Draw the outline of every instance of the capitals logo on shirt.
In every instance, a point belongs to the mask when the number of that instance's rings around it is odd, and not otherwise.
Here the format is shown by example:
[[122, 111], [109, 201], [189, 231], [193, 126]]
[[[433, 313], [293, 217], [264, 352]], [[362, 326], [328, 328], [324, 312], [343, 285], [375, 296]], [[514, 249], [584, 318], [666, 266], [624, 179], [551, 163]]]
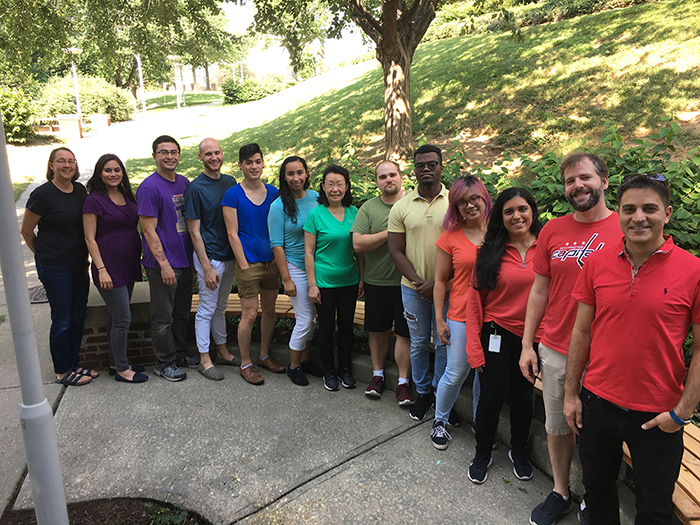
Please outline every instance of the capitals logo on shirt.
[[594, 241], [599, 235], [598, 233], [594, 233], [585, 243], [580, 243], [575, 242], [572, 244], [568, 243], [563, 247], [556, 250], [552, 253], [552, 259], [560, 259], [563, 261], [574, 258], [580, 269], [582, 268], [585, 259], [592, 253], [603, 248], [605, 244], [604, 242], [600, 242], [594, 247]]

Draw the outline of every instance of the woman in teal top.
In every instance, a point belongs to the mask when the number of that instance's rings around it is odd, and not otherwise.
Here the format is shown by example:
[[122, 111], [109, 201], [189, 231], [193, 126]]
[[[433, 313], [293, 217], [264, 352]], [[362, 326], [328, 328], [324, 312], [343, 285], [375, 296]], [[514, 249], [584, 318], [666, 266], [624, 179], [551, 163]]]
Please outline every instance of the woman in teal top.
[[[322, 205], [309, 212], [304, 228], [305, 234], [305, 262], [310, 298], [316, 305], [319, 323], [318, 340], [319, 351], [324, 370], [324, 387], [331, 391], [339, 390], [338, 377], [345, 388], [354, 388], [356, 384], [351, 372], [351, 353], [353, 338], [353, 322], [357, 297], [363, 296], [362, 281], [364, 262], [363, 254], [355, 254], [350, 231], [358, 210], [353, 207], [349, 172], [343, 167], [332, 165], [324, 170], [318, 202]], [[338, 369], [334, 367], [333, 337], [335, 329], [336, 317], [338, 326]]]
[[290, 364], [287, 370], [287, 374], [293, 383], [302, 386], [309, 385], [304, 371], [321, 377], [321, 371], [309, 361], [308, 343], [313, 337], [316, 316], [314, 304], [309, 297], [304, 257], [304, 225], [309, 212], [318, 206], [319, 193], [308, 189], [310, 185], [307, 164], [303, 158], [296, 156], [290, 156], [283, 161], [279, 174], [279, 195], [271, 205], [268, 217], [268, 226], [271, 245], [276, 263], [283, 281], [285, 292], [289, 297], [295, 312], [296, 323], [289, 342], [290, 354]]

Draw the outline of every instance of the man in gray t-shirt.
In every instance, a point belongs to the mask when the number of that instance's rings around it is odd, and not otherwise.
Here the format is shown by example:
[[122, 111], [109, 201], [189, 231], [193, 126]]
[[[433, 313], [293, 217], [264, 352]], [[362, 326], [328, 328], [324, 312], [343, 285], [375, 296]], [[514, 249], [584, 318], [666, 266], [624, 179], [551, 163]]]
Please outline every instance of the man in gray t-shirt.
[[210, 333], [216, 346], [216, 364], [240, 366], [240, 359], [230, 354], [226, 346], [227, 338], [225, 319], [225, 311], [234, 278], [234, 256], [229, 243], [221, 206], [221, 202], [226, 191], [237, 183], [232, 176], [220, 174], [223, 161], [223, 152], [218, 142], [212, 138], [206, 138], [200, 143], [198, 156], [203, 165], [203, 171], [188, 187], [184, 195], [185, 203], [185, 215], [194, 249], [193, 261], [199, 284], [199, 302], [195, 319], [195, 329], [196, 341], [200, 356], [198, 371], [208, 379], [216, 381], [224, 379], [223, 374], [215, 367], [209, 354], [210, 342]]

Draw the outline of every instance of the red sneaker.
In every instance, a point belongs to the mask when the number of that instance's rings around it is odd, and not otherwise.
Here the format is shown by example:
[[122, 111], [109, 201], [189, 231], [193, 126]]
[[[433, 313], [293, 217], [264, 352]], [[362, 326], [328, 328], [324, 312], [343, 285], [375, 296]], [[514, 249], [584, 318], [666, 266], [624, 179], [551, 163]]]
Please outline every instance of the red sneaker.
[[373, 377], [365, 392], [366, 395], [374, 397], [381, 397], [381, 393], [383, 392], [384, 388], [384, 380], [379, 376], [373, 376]]
[[400, 406], [411, 406], [415, 404], [415, 402], [408, 384], [402, 384], [397, 387], [396, 392], [396, 397]]

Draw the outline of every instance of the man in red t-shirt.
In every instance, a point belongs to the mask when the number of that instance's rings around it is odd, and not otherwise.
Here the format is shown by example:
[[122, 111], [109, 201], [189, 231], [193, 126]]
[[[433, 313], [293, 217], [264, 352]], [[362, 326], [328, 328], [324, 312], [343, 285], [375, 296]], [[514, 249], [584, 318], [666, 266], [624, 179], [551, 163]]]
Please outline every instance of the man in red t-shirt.
[[[617, 215], [605, 206], [604, 191], [608, 186], [608, 170], [604, 161], [595, 154], [575, 151], [565, 158], [559, 168], [567, 199], [575, 213], [551, 220], [545, 225], [539, 235], [534, 263], [535, 279], [528, 298], [520, 364], [523, 375], [533, 383], [541, 370], [548, 448], [553, 471], [554, 489], [532, 512], [530, 522], [535, 525], [551, 525], [573, 509], [573, 503], [569, 496], [569, 480], [571, 463], [576, 445], [576, 439], [563, 414], [564, 381], [569, 340], [575, 319], [577, 303], [570, 295], [585, 259], [593, 252], [618, 243], [621, 233]], [[543, 318], [544, 333], [537, 354], [533, 348], [533, 340]]]
[[[572, 294], [579, 303], [569, 348], [565, 385], [565, 414], [569, 425], [579, 436], [579, 447], [588, 514], [592, 524], [620, 524], [616, 482], [622, 457], [622, 443], [627, 443], [632, 460], [637, 512], [635, 523], [671, 523], [673, 514], [673, 494], [684, 450], [682, 427], [688, 424], [700, 398], [700, 259], [674, 245], [671, 238], [662, 234], [672, 212], [668, 183], [663, 175], [635, 175], [622, 183], [618, 191], [619, 215], [624, 238], [617, 246], [591, 255], [579, 277]], [[692, 324], [694, 355], [684, 388], [686, 374], [683, 344]], [[578, 388], [585, 368], [586, 372], [580, 394]]]

